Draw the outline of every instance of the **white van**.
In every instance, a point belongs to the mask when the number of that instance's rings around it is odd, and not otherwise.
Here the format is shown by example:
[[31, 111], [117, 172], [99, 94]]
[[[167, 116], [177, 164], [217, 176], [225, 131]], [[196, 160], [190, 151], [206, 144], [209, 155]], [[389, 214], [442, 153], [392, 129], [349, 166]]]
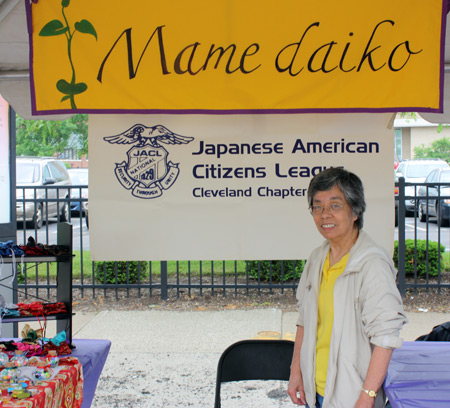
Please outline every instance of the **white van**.
[[[69, 217], [70, 205], [69, 201], [58, 201], [61, 199], [67, 199], [70, 195], [69, 189], [51, 188], [54, 186], [71, 185], [72, 183], [69, 175], [63, 162], [52, 158], [35, 157], [31, 158], [25, 157], [16, 157], [16, 203], [16, 209], [17, 221], [30, 223], [33, 228], [39, 229], [43, 224], [44, 220], [52, 218], [61, 221], [67, 221]], [[45, 188], [35, 188], [43, 185]]]

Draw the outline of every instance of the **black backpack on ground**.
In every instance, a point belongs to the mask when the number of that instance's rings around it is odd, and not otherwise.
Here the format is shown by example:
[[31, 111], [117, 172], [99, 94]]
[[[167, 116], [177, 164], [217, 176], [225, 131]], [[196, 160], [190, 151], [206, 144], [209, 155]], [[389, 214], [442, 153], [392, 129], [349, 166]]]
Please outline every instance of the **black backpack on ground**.
[[443, 341], [450, 342], [450, 321], [445, 323], [435, 326], [430, 333], [421, 336], [416, 339], [416, 341]]

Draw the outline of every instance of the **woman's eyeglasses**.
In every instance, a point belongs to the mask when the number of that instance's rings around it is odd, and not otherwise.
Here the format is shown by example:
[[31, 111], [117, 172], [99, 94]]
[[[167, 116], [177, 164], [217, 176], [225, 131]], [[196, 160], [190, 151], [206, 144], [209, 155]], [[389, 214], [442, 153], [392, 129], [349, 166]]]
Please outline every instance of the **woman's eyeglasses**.
[[310, 207], [310, 211], [312, 215], [320, 215], [324, 212], [325, 208], [329, 213], [334, 214], [336, 214], [342, 211], [342, 209], [348, 204], [344, 204], [334, 203], [326, 207], [318, 205], [313, 205]]

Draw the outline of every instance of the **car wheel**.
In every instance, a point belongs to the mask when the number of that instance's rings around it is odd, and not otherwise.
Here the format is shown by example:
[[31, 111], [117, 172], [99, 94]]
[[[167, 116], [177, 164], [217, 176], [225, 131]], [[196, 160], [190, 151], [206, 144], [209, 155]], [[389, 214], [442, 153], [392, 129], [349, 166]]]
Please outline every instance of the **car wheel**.
[[88, 212], [85, 212], [85, 218], [86, 226], [89, 230], [89, 219]]
[[38, 203], [35, 212], [33, 219], [31, 223], [32, 228], [39, 229], [42, 227], [43, 223], [43, 207], [41, 203]]
[[69, 203], [65, 202], [63, 206], [60, 217], [60, 221], [63, 222], [68, 221], [70, 216], [69, 211], [70, 213]]
[[438, 219], [438, 225], [441, 227], [448, 227], [449, 225], [449, 220], [444, 218], [445, 217], [441, 216], [441, 211], [439, 207], [438, 207], [436, 212]]
[[427, 221], [427, 217], [425, 213], [424, 212], [423, 207], [420, 203], [419, 205], [418, 212], [418, 216], [421, 222], [425, 222]]

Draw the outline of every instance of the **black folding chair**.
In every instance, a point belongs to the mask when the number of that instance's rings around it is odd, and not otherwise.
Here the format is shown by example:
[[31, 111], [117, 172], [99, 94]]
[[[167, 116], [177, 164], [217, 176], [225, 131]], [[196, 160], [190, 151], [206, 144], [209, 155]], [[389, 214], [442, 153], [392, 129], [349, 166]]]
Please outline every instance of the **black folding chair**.
[[290, 366], [293, 354], [294, 342], [287, 340], [244, 340], [233, 344], [226, 349], [221, 356], [218, 364], [216, 384], [215, 403], [215, 408], [221, 408], [221, 384], [225, 382], [249, 380], [283, 380], [288, 381], [290, 374]]

